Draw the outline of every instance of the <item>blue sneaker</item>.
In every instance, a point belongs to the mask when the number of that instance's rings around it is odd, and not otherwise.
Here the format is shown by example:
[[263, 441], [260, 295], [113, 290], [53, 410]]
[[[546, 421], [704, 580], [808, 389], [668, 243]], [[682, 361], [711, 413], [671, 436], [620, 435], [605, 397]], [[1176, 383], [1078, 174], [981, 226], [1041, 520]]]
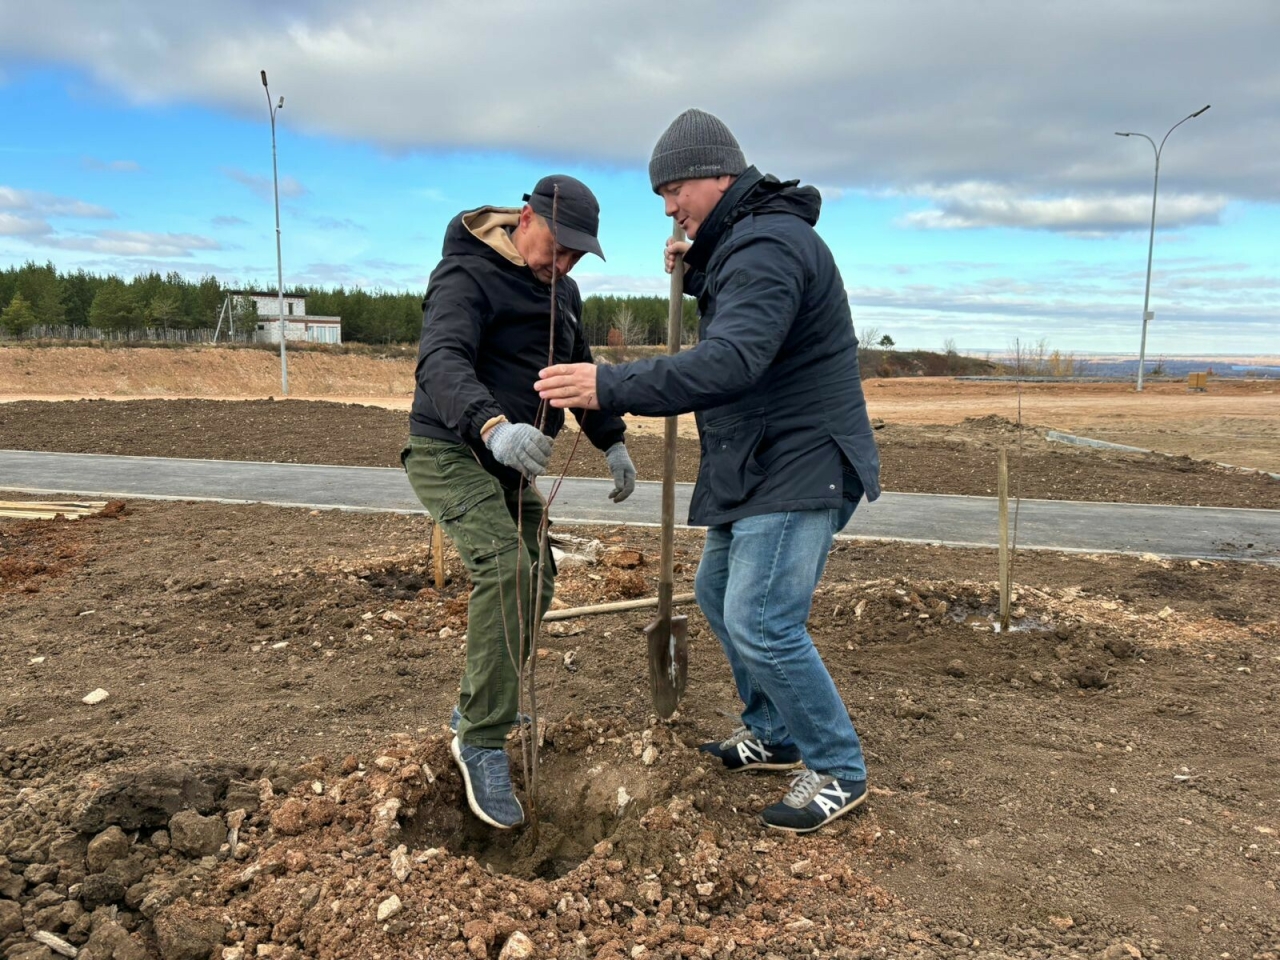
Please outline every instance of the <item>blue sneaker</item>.
[[[458, 707], [456, 703], [452, 709], [449, 723], [450, 731], [456, 734], [460, 725], [461, 715]], [[526, 714], [522, 713], [517, 713], [517, 723], [528, 726], [531, 721], [530, 717]]]
[[767, 745], [753, 735], [746, 726], [738, 728], [728, 739], [718, 743], [713, 742], [700, 745], [698, 749], [718, 758], [729, 771], [736, 772], [746, 770], [781, 771], [799, 768], [803, 763], [798, 749], [794, 745], [784, 746]]
[[511, 782], [508, 758], [504, 750], [463, 745], [455, 735], [451, 744], [451, 751], [462, 776], [470, 809], [480, 820], [499, 829], [510, 829], [524, 822], [524, 814]]
[[843, 780], [813, 771], [804, 770], [793, 777], [790, 789], [782, 801], [767, 808], [760, 815], [764, 825], [773, 829], [797, 833], [808, 833], [859, 807], [867, 798], [866, 780]]

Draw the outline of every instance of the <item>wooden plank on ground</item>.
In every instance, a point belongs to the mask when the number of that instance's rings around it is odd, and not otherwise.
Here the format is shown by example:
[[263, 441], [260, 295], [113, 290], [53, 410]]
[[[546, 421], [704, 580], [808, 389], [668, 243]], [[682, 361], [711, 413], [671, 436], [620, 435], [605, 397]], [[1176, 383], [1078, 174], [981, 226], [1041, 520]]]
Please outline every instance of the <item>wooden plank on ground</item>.
[[0, 501], [0, 517], [20, 519], [51, 519], [60, 516], [71, 521], [98, 513], [106, 506], [106, 501]]

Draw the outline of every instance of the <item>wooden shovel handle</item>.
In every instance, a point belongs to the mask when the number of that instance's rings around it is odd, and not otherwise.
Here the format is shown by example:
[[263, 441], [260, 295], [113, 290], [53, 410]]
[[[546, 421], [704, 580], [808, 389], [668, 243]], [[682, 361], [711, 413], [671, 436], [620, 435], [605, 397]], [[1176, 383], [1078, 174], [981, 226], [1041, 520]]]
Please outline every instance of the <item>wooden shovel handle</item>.
[[[661, 512], [661, 554], [658, 599], [658, 619], [670, 620], [674, 582], [674, 531], [676, 450], [678, 417], [665, 417], [662, 501]], [[669, 355], [676, 355], [680, 350], [683, 321], [683, 283], [684, 265], [682, 257], [677, 257], [671, 274], [667, 345]], [[678, 222], [673, 221], [672, 240], [684, 241], [684, 233]]]

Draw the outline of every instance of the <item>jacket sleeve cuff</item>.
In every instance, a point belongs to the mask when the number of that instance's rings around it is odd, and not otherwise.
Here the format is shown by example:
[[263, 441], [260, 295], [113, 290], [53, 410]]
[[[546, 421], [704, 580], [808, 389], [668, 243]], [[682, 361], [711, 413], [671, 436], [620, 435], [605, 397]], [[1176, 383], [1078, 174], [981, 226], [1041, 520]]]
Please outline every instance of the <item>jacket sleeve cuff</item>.
[[496, 402], [491, 401], [477, 403], [467, 410], [460, 424], [462, 437], [468, 443], [474, 446], [483, 446], [482, 431], [485, 424], [495, 417], [502, 416], [504, 412]]

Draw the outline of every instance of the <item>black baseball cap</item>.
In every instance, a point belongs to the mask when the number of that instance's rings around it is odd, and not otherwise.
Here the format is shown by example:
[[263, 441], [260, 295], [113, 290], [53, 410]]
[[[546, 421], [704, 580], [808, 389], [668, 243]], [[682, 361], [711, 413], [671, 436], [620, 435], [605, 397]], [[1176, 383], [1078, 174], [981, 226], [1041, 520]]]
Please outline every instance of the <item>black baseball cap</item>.
[[[531, 194], [525, 194], [523, 199], [552, 227], [558, 244], [568, 249], [592, 253], [604, 260], [604, 255], [597, 239], [599, 220], [599, 204], [591, 190], [579, 180], [566, 175], [550, 175], [539, 180]], [[555, 215], [553, 224], [553, 200]]]

